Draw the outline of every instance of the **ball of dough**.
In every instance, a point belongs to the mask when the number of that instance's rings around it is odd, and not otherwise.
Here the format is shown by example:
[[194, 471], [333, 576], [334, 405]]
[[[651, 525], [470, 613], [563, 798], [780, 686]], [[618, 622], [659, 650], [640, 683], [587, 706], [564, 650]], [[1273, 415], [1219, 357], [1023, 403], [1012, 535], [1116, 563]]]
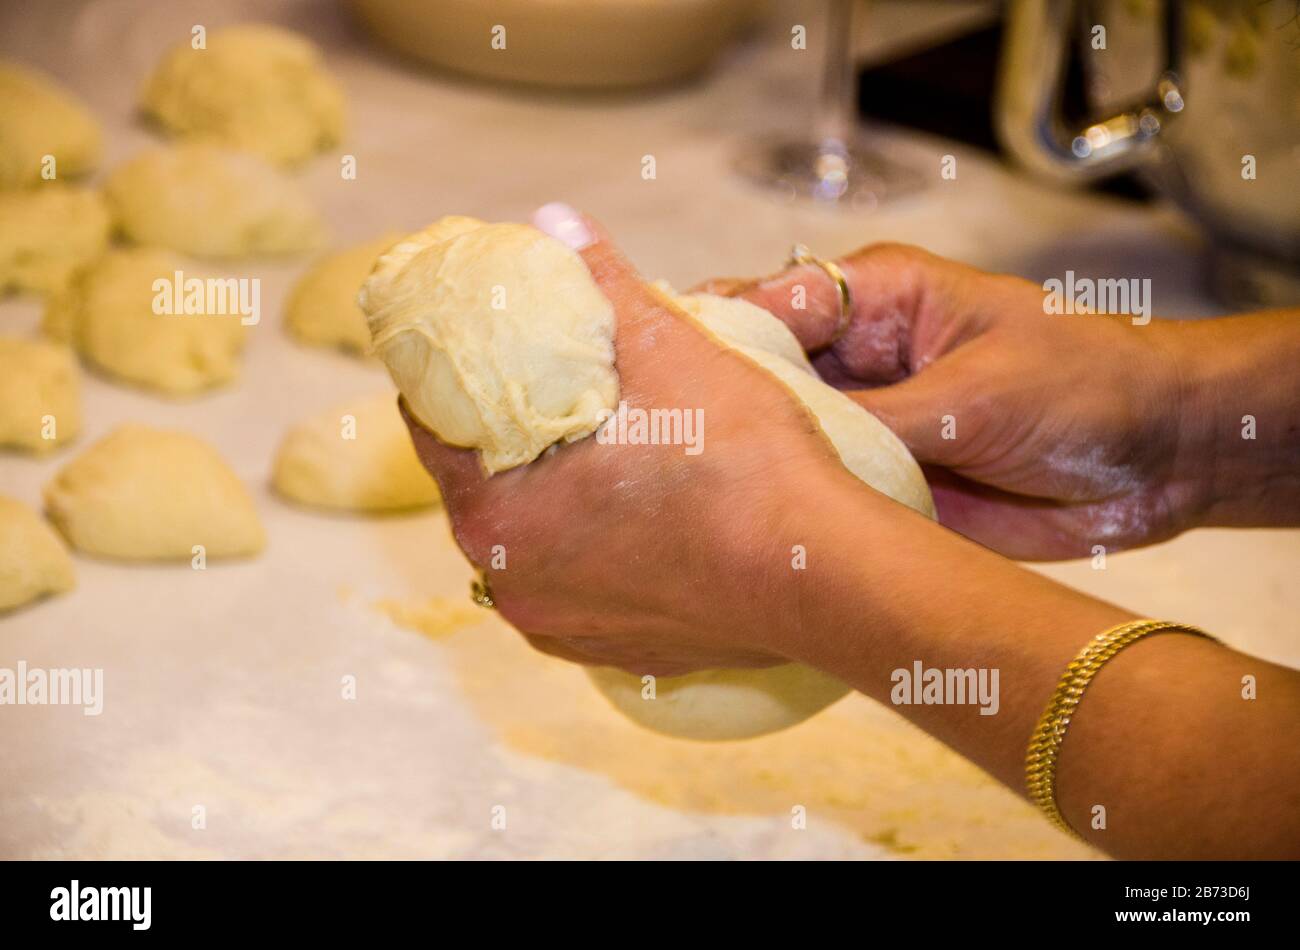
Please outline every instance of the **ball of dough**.
[[656, 678], [654, 699], [646, 698], [643, 678], [611, 667], [589, 667], [584, 670], [594, 685], [618, 711], [639, 724], [665, 735], [701, 741], [728, 741], [755, 737], [789, 728], [818, 713], [847, 694], [850, 689], [841, 682], [817, 670], [798, 664], [786, 664], [759, 670], [707, 669], [680, 676]]
[[0, 495], [0, 612], [7, 611], [45, 595], [65, 592], [74, 588], [75, 580], [71, 559], [55, 532], [34, 512], [26, 506], [12, 499]]
[[37, 454], [45, 454], [75, 437], [81, 429], [81, 402], [79, 373], [74, 356], [69, 348], [48, 341], [1, 337], [0, 342], [0, 446], [17, 448]]
[[357, 301], [359, 290], [370, 274], [378, 258], [399, 239], [401, 235], [393, 234], [326, 255], [306, 272], [293, 289], [286, 305], [285, 318], [286, 327], [295, 338], [306, 344], [339, 348], [355, 354], [369, 353], [371, 339], [365, 316]]
[[213, 31], [207, 36], [205, 49], [194, 49], [188, 40], [179, 44], [165, 56], [146, 83], [142, 99], [143, 110], [180, 138], [206, 141], [255, 153], [279, 165], [295, 165], [341, 141], [344, 121], [344, 98], [332, 77], [326, 72], [319, 50], [303, 36], [268, 24], [246, 24]]
[[200, 257], [227, 258], [300, 253], [320, 245], [325, 229], [315, 209], [296, 185], [258, 157], [199, 143], [152, 149], [112, 171], [104, 191], [122, 233], [136, 243], [158, 245]]
[[50, 77], [10, 61], [0, 61], [0, 190], [40, 184], [46, 180], [46, 155], [56, 159], [52, 170], [56, 179], [74, 178], [92, 172], [98, 163], [102, 148], [100, 125], [82, 105]]
[[812, 413], [847, 469], [862, 481], [896, 501], [932, 518], [936, 517], [932, 496], [920, 467], [900, 439], [892, 431], [844, 393], [822, 382], [802, 351], [795, 336], [784, 323], [765, 310], [745, 301], [705, 294], [674, 297], [674, 302], [725, 345], [740, 352], [781, 381]]
[[107, 246], [112, 228], [108, 208], [98, 194], [92, 191], [50, 182], [26, 190], [0, 192], [0, 294], [14, 289], [50, 293], [64, 288], [75, 272], [100, 255]]
[[380, 512], [426, 507], [439, 502], [437, 484], [418, 459], [406, 427], [397, 408], [395, 395], [385, 393], [319, 414], [291, 430], [281, 444], [274, 464], [273, 487], [285, 497], [308, 505], [349, 511]]
[[470, 218], [450, 217], [402, 240], [381, 257], [362, 291], [361, 304], [368, 317], [374, 345], [417, 418], [449, 444], [480, 449], [483, 467], [491, 473], [530, 462], [557, 440], [574, 441], [594, 432], [603, 411], [617, 402], [618, 382], [613, 366], [614, 311], [575, 252], [537, 230], [520, 224], [487, 224]]
[[45, 488], [44, 497], [48, 515], [72, 546], [89, 554], [129, 560], [190, 560], [197, 545], [202, 545], [207, 558], [246, 556], [262, 551], [266, 537], [247, 490], [212, 447], [188, 434], [130, 424], [120, 427], [65, 466]]
[[[900, 440], [864, 408], [817, 377], [792, 332], [770, 313], [745, 301], [703, 294], [675, 297], [674, 302], [723, 344], [741, 353], [777, 378], [812, 414], [848, 470], [874, 489], [932, 518], [936, 516], [932, 497], [920, 468]], [[644, 699], [642, 678], [613, 668], [591, 668], [586, 671], [597, 687], [621, 712], [648, 728], [668, 735], [698, 740], [731, 740], [755, 737], [797, 724], [847, 694], [848, 687], [822, 672], [792, 663], [761, 670], [709, 670], [657, 680], [654, 700]]]
[[[362, 296], [378, 349], [415, 414], [442, 440], [482, 451], [489, 472], [527, 462], [561, 438], [581, 438], [596, 426], [564, 430], [522, 398], [536, 373], [551, 371], [549, 404], [593, 406], [591, 419], [614, 407], [619, 394], [611, 344], [613, 328], [610, 309], [581, 259], [555, 240], [518, 225], [483, 225], [468, 218], [444, 219], [398, 245], [380, 261]], [[849, 471], [876, 489], [932, 517], [934, 505], [919, 467], [895, 435], [856, 402], [819, 380], [789, 329], [769, 313], [743, 301], [700, 295], [670, 300], [724, 345], [741, 353], [770, 374], [809, 410]], [[794, 725], [843, 696], [849, 688], [818, 671], [785, 664], [766, 670], [717, 670], [658, 680], [654, 700], [643, 699], [641, 678], [613, 669], [589, 671], [594, 684], [623, 712], [646, 727], [677, 737], [714, 740], [746, 738]], [[494, 287], [522, 284], [528, 292], [513, 299], [520, 310], [496, 311], [480, 303]], [[583, 354], [582, 373], [567, 376], [555, 366], [575, 352]]]
[[238, 313], [191, 314], [155, 312], [156, 280], [175, 286], [175, 273], [181, 273], [186, 281], [198, 276], [183, 261], [163, 249], [131, 248], [111, 251], [76, 278], [68, 290], [49, 301], [43, 326], [48, 336], [70, 342], [90, 365], [113, 377], [141, 387], [175, 395], [192, 394], [231, 380], [237, 375], [246, 332]]

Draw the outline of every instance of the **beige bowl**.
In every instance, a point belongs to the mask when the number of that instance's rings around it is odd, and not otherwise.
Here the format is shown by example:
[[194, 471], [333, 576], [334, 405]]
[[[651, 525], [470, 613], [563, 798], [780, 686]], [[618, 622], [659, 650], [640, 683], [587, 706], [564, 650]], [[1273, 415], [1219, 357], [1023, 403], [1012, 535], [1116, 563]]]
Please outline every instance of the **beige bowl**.
[[[362, 24], [382, 42], [403, 53], [438, 66], [486, 78], [524, 83], [571, 87], [626, 86], [665, 82], [698, 72], [756, 15], [764, 0], [348, 0]], [[494, 49], [494, 29], [499, 38], [504, 29], [504, 49]]]

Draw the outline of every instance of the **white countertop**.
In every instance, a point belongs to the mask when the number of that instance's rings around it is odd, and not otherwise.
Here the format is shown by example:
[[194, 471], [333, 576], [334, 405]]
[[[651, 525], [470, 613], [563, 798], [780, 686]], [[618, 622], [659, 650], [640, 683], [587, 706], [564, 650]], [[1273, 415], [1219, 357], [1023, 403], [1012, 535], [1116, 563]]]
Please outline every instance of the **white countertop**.
[[[50, 460], [0, 457], [0, 492], [39, 505], [40, 487], [75, 453], [125, 420], [186, 428], [212, 441], [253, 489], [271, 541], [267, 553], [250, 563], [146, 568], [77, 558], [78, 590], [0, 619], [0, 666], [104, 668], [106, 709], [96, 718], [69, 707], [0, 706], [0, 857], [1075, 857], [1089, 852], [1049, 828], [1026, 804], [885, 708], [855, 696], [795, 730], [745, 744], [695, 745], [644, 733], [609, 710], [578, 669], [532, 652], [494, 616], [436, 640], [393, 625], [372, 606], [377, 598], [466, 597], [469, 574], [439, 514], [373, 519], [318, 515], [282, 504], [266, 488], [272, 454], [286, 426], [349, 397], [391, 387], [379, 367], [292, 344], [279, 326], [279, 306], [305, 261], [240, 269], [263, 280], [263, 308], [238, 385], [192, 401], [168, 401], [86, 377], [86, 434]], [[307, 32], [324, 45], [353, 107], [346, 151], [358, 156], [358, 180], [341, 181], [335, 160], [323, 156], [301, 175], [343, 244], [453, 213], [517, 219], [545, 200], [562, 199], [600, 216], [647, 275], [685, 286], [709, 274], [768, 272], [798, 239], [828, 256], [877, 239], [910, 241], [981, 266], [1040, 278], [1066, 270], [1151, 275], [1159, 314], [1209, 314], [1194, 236], [1174, 212], [1044, 188], [971, 150], [909, 134], [886, 137], [898, 153], [937, 171], [927, 191], [877, 214], [838, 213], [779, 202], [737, 180], [729, 163], [748, 136], [801, 115], [814, 55], [751, 41], [702, 82], [645, 96], [613, 98], [499, 90], [410, 68], [382, 56], [328, 3], [246, 5]], [[1104, 572], [1078, 562], [1044, 569], [1058, 579], [1148, 614], [1200, 623], [1245, 650], [1300, 666], [1300, 531], [1201, 531], [1146, 551], [1111, 556]], [[106, 124], [109, 166], [154, 141], [134, 118], [135, 90], [162, 50], [200, 21], [211, 27], [238, 19], [233, 2], [208, 15], [200, 2], [91, 1], [19, 5], [0, 11], [0, 52], [51, 70], [81, 94]], [[29, 298], [0, 301], [0, 324], [10, 331], [34, 327], [41, 308]], [[938, 180], [939, 158], [958, 155], [958, 180]], [[656, 155], [658, 180], [640, 179], [642, 155]], [[357, 699], [341, 699], [340, 680], [357, 677]], [[807, 830], [791, 829], [793, 807], [807, 808]], [[192, 809], [206, 808], [206, 829], [192, 828]], [[490, 826], [496, 805], [505, 806], [506, 829]]]

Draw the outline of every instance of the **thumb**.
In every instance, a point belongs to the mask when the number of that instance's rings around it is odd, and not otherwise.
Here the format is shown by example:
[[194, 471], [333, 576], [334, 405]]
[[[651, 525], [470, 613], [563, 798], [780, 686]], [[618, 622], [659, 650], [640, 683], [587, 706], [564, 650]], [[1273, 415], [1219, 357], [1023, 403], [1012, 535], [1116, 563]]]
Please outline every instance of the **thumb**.
[[650, 295], [647, 285], [633, 266], [623, 255], [603, 228], [597, 222], [565, 203], [552, 202], [537, 209], [532, 216], [532, 222], [535, 227], [560, 241], [579, 254], [604, 294], [609, 298], [620, 318], [626, 313], [632, 315], [636, 312], [635, 302]]
[[615, 348], [621, 374], [638, 367], [644, 354], [653, 353], [656, 342], [662, 344], [685, 331], [687, 325], [674, 311], [672, 304], [647, 284], [598, 222], [566, 204], [554, 201], [539, 208], [531, 217], [534, 226], [565, 244], [580, 255], [602, 292], [614, 307], [617, 324]]
[[845, 391], [848, 396], [875, 416], [900, 438], [919, 462], [949, 467], [960, 465], [959, 448], [963, 443], [955, 439], [955, 422], [968, 405], [964, 372], [956, 355], [950, 355], [900, 382], [874, 388]]
[[840, 301], [838, 288], [825, 271], [811, 263], [790, 267], [775, 275], [745, 284], [737, 282], [726, 295], [737, 296], [766, 310], [781, 319], [794, 334], [805, 351], [812, 352], [825, 348], [832, 342], [840, 322]]

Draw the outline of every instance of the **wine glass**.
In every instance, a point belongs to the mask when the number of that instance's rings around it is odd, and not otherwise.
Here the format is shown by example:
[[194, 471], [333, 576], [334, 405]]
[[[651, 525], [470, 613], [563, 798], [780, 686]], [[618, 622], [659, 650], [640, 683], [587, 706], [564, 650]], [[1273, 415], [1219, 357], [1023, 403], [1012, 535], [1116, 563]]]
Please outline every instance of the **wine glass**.
[[740, 173], [756, 184], [826, 205], [867, 209], [919, 189], [924, 182], [919, 174], [888, 158], [864, 136], [857, 123], [857, 80], [852, 53], [854, 7], [857, 0], [829, 0], [826, 23], [826, 51], [820, 95], [812, 128], [798, 135], [769, 136], [752, 143], [735, 163]]

